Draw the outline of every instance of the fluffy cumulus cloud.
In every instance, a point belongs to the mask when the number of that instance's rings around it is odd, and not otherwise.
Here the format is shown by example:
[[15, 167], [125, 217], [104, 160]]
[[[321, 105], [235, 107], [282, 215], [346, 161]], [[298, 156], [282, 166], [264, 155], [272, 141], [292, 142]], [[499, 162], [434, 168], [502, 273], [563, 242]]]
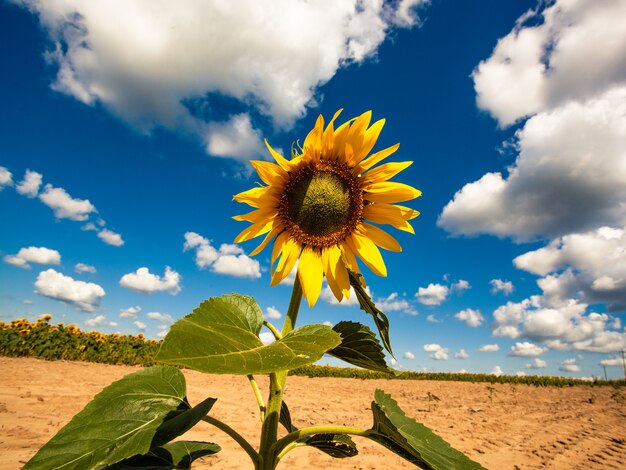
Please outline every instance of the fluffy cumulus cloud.
[[413, 360], [415, 359], [415, 355], [412, 352], [408, 351], [403, 354], [404, 359]]
[[423, 347], [424, 351], [430, 353], [429, 357], [436, 360], [448, 360], [449, 356], [449, 349], [445, 348], [438, 344], [425, 344]]
[[509, 354], [510, 356], [533, 357], [538, 356], [542, 354], [547, 351], [547, 348], [539, 346], [533, 343], [529, 342], [516, 342], [511, 348]]
[[417, 316], [418, 313], [416, 309], [411, 305], [407, 299], [400, 297], [398, 293], [394, 292], [385, 298], [377, 299], [376, 304], [383, 312], [400, 312], [412, 316]]
[[103, 229], [96, 235], [107, 244], [114, 246], [120, 246], [124, 245], [124, 241], [121, 236], [121, 235], [106, 228]]
[[418, 292], [415, 294], [419, 302], [426, 305], [438, 305], [445, 301], [449, 293], [449, 288], [444, 285], [435, 283], [431, 283], [426, 287], [419, 287]]
[[542, 369], [547, 367], [547, 363], [546, 361], [539, 358], [534, 358], [532, 362], [530, 363], [525, 364], [524, 368], [529, 369]]
[[145, 323], [138, 320], [134, 320], [133, 325], [140, 331], [144, 331], [147, 327], [147, 325]]
[[131, 307], [124, 309], [120, 309], [119, 317], [121, 318], [125, 318], [136, 319], [138, 314], [141, 310], [141, 307], [137, 306], [133, 307]]
[[562, 284], [569, 281], [569, 295], [581, 294], [584, 301], [591, 303], [606, 302], [612, 310], [622, 311], [626, 309], [626, 230], [608, 227], [600, 227], [599, 229], [587, 232], [570, 234], [556, 239], [547, 246], [526, 253], [514, 259], [514, 264], [520, 269], [543, 276], [552, 273], [551, 279]]
[[[331, 305], [335, 306], [350, 307], [355, 306], [359, 306], [359, 302], [356, 294], [354, 291], [353, 287], [350, 287], [350, 292], [348, 300], [344, 298], [341, 302], [337, 301], [329, 286], [324, 282], [325, 286], [322, 290], [320, 294], [320, 298], [325, 302]], [[371, 298], [372, 294], [368, 285], [365, 289], [366, 292]]]
[[504, 374], [503, 370], [502, 370], [501, 366], [498, 365], [494, 367], [490, 373], [491, 375], [500, 376]]
[[212, 246], [211, 241], [194, 232], [186, 232], [184, 236], [185, 240], [183, 247], [183, 251], [195, 250], [195, 261], [197, 266], [201, 269], [210, 268], [213, 272], [230, 276], [244, 278], [261, 278], [261, 272], [260, 263], [246, 255], [243, 249], [237, 245], [229, 244], [223, 244], [217, 249]]
[[75, 221], [84, 221], [88, 219], [90, 213], [96, 212], [96, 208], [91, 204], [89, 200], [76, 199], [71, 197], [63, 188], [56, 188], [49, 184], [46, 184], [43, 191], [39, 195], [39, 199], [45, 204], [52, 209], [55, 215], [59, 219], [66, 218]]
[[599, 364], [603, 366], [607, 366], [624, 367], [624, 359], [625, 358], [616, 356], [610, 358], [602, 359]]
[[32, 263], [48, 265], [59, 265], [61, 262], [61, 254], [56, 250], [43, 247], [32, 247], [21, 248], [16, 255], [5, 255], [3, 259], [7, 263], [16, 266], [28, 269], [31, 267], [28, 263]]
[[24, 195], [30, 198], [34, 198], [38, 194], [42, 181], [42, 175], [36, 171], [27, 170], [22, 181], [16, 185], [16, 191], [20, 194]]
[[81, 310], [92, 312], [98, 307], [101, 300], [105, 295], [105, 291], [100, 285], [76, 280], [52, 269], [40, 272], [35, 283], [36, 293], [57, 300], [70, 304]]
[[457, 320], [463, 321], [470, 327], [477, 327], [481, 325], [484, 321], [484, 317], [482, 315], [479, 310], [474, 310], [470, 308], [458, 312], [455, 316]]
[[13, 184], [12, 174], [7, 168], [0, 166], [0, 191], [5, 188], [3, 187], [12, 186]]
[[481, 352], [496, 352], [500, 349], [498, 344], [486, 344], [481, 346], [480, 345], [479, 350]]
[[83, 273], [89, 273], [93, 274], [96, 273], [96, 268], [93, 266], [82, 263], [77, 263], [74, 268], [76, 272], [80, 274]]
[[511, 281], [505, 281], [501, 279], [492, 279], [490, 282], [491, 288], [491, 292], [494, 294], [500, 292], [507, 296], [513, 293], [514, 287]]
[[457, 359], [463, 359], [461, 360], [467, 359], [469, 358], [469, 354], [463, 349], [460, 349], [459, 351], [455, 353], [454, 357]]
[[273, 306], [271, 306], [266, 308], [265, 318], [269, 320], [277, 320], [281, 318], [282, 316], [281, 312]]
[[577, 363], [577, 359], [575, 358], [570, 358], [565, 360], [560, 364], [559, 369], [560, 371], [567, 372], [578, 372], [581, 370], [579, 365]]
[[175, 321], [174, 320], [169, 314], [163, 314], [159, 312], [150, 312], [146, 314], [146, 317], [152, 320], [154, 320], [161, 323], [167, 324], [171, 324]]
[[112, 321], [108, 321], [104, 315], [98, 315], [98, 316], [85, 320], [84, 324], [90, 327], [103, 326], [117, 327], [118, 323]]
[[140, 293], [149, 294], [156, 292], [167, 292], [174, 295], [181, 291], [180, 282], [182, 277], [178, 273], [167, 266], [162, 277], [158, 275], [151, 273], [147, 267], [140, 267], [136, 272], [123, 275], [119, 282], [120, 285]]
[[342, 66], [372, 57], [393, 27], [410, 27], [418, 23], [416, 8], [427, 0], [404, 0], [387, 4], [379, 0], [345, 0], [330, 3], [324, 0], [279, 0], [261, 4], [255, 0], [216, 1], [186, 0], [181, 4], [140, 0], [129, 4], [124, 2], [67, 0], [59, 2], [16, 0], [37, 14], [50, 39], [47, 60], [58, 68], [52, 88], [89, 105], [101, 104], [112, 113], [146, 132], [157, 126], [192, 133], [205, 140], [209, 152], [241, 158], [254, 156], [259, 140], [247, 114], [233, 113], [234, 117], [223, 123], [212, 119], [215, 100], [233, 100], [233, 108], [251, 108], [264, 119], [269, 119], [279, 126], [289, 126], [306, 112], [307, 106], [315, 103], [317, 88], [332, 78]]

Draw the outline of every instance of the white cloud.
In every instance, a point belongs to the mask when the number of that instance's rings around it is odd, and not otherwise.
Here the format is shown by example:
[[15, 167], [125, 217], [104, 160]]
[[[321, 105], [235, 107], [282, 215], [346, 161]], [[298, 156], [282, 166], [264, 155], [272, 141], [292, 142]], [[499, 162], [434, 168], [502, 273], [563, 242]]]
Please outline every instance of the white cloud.
[[108, 229], [104, 228], [104, 229], [100, 230], [97, 236], [106, 243], [113, 246], [121, 246], [125, 244], [120, 234], [114, 232]]
[[570, 100], [588, 99], [626, 80], [626, 70], [623, 66], [623, 59], [626, 55], [626, 34], [621, 19], [626, 17], [626, 3], [618, 1], [597, 1], [593, 2], [559, 0], [524, 15], [511, 33], [499, 40], [490, 58], [480, 63], [473, 75], [478, 105], [492, 114], [504, 127], [525, 116], [558, 106]]
[[603, 366], [608, 366], [623, 367], [624, 365], [624, 359], [621, 357], [614, 356], [616, 357], [614, 357], [601, 360], [599, 364]]
[[449, 288], [444, 285], [431, 283], [426, 287], [419, 287], [418, 291], [416, 294], [418, 301], [426, 305], [438, 305], [445, 301], [449, 293]]
[[30, 268], [29, 262], [32, 263], [54, 265], [59, 265], [61, 262], [61, 254], [56, 250], [43, 247], [34, 247], [32, 246], [27, 248], [21, 248], [16, 255], [5, 255], [3, 259], [7, 263], [16, 266], [28, 269]]
[[493, 335], [513, 338], [526, 338], [542, 344], [551, 349], [607, 353], [619, 351], [626, 346], [626, 333], [619, 331], [620, 324], [616, 324], [609, 314], [592, 312], [587, 313], [588, 305], [572, 297], [577, 287], [577, 277], [568, 270], [559, 275], [550, 275], [537, 281], [544, 294], [532, 296], [518, 303], [509, 302], [494, 311]]
[[547, 367], [547, 363], [546, 361], [539, 358], [534, 358], [532, 362], [533, 363], [529, 363], [525, 364], [525, 368], [528, 369], [540, 369], [545, 368]]
[[408, 351], [403, 354], [404, 359], [413, 360], [415, 359], [415, 355], [412, 352]]
[[560, 365], [559, 368], [560, 371], [567, 372], [578, 372], [581, 370], [579, 365], [576, 362], [576, 358], [565, 359]]
[[213, 272], [242, 278], [260, 278], [261, 274], [260, 263], [246, 255], [243, 249], [237, 245], [229, 244], [222, 244], [218, 250], [214, 248], [209, 240], [194, 232], [186, 232], [184, 236], [185, 240], [183, 247], [183, 251], [195, 249], [195, 261], [197, 266], [202, 269], [209, 267]]
[[471, 288], [470, 283], [466, 280], [461, 279], [455, 283], [452, 284], [450, 289], [454, 292], [461, 292], [465, 290], [467, 290]]
[[479, 310], [474, 310], [469, 308], [458, 312], [455, 316], [455, 318], [466, 323], [470, 327], [477, 327], [481, 325], [484, 321], [483, 317]]
[[46, 184], [43, 191], [39, 195], [40, 200], [54, 211], [55, 217], [59, 219], [66, 218], [75, 221], [84, 221], [88, 219], [90, 213], [96, 212], [96, 209], [88, 200], [74, 199], [62, 188], [56, 188], [49, 184]]
[[85, 320], [85, 324], [89, 326], [98, 326], [104, 324], [106, 321], [106, 317], [103, 315], [99, 315], [95, 317]]
[[276, 340], [274, 336], [271, 332], [269, 332], [264, 331], [259, 334], [259, 337], [261, 341], [264, 345], [267, 345], [272, 343], [276, 341]]
[[498, 344], [486, 344], [481, 346], [480, 345], [479, 351], [482, 352], [496, 352], [500, 349]]
[[157, 312], [150, 312], [146, 314], [147, 319], [148, 318], [165, 324], [170, 324], [174, 323], [174, 319], [168, 314], [164, 314]]
[[82, 263], [77, 263], [74, 268], [77, 273], [92, 273], [92, 274], [96, 273], [96, 268], [93, 266]]
[[[23, 4], [36, 14], [52, 41], [46, 59], [59, 68], [52, 88], [89, 105], [99, 102], [111, 112], [146, 132], [158, 126], [193, 134], [207, 141], [207, 147], [218, 147], [214, 151], [240, 158], [251, 155], [250, 146], [233, 145], [232, 136], [228, 136], [226, 144], [218, 142], [225, 132], [210, 120], [217, 99], [231, 99], [241, 107], [250, 107], [279, 126], [288, 126], [305, 114], [307, 107], [316, 104], [316, 89], [330, 80], [340, 68], [373, 57], [391, 27], [409, 27], [418, 23], [416, 7], [425, 2], [410, 0], [389, 4], [376, 0], [350, 0], [338, 2], [294, 0], [276, 0], [262, 5], [255, 0], [234, 0], [227, 2], [187, 0], [180, 4], [160, 3], [157, 9], [151, 1], [122, 2], [69, 0], [62, 2], [24, 1]], [[254, 132], [251, 128], [242, 134], [247, 141]]]
[[128, 288], [137, 292], [148, 294], [161, 291], [171, 293], [169, 294], [174, 295], [181, 291], [180, 284], [181, 278], [180, 274], [173, 270], [167, 265], [163, 277], [150, 273], [148, 267], [141, 267], [134, 273], [130, 273], [126, 274], [120, 279], [119, 284], [124, 287]]
[[133, 322], [133, 323], [137, 329], [141, 331], [145, 330], [147, 326], [145, 323], [138, 320], [137, 320]]
[[626, 86], [610, 90], [584, 103], [570, 102], [552, 111], [538, 114], [529, 119], [523, 128], [516, 133], [517, 160], [508, 170], [508, 177], [498, 173], [487, 173], [479, 180], [465, 185], [445, 207], [438, 221], [439, 225], [453, 234], [471, 235], [485, 233], [511, 237], [523, 241], [541, 237], [554, 237], [577, 231], [584, 231], [604, 225], [622, 225], [626, 219], [626, 171], [616, 170], [625, 167], [626, 151]]
[[514, 287], [511, 281], [505, 281], [501, 279], [492, 279], [490, 282], [491, 287], [491, 291], [493, 294], [501, 292], [506, 296], [510, 295], [514, 291]]
[[248, 114], [243, 113], [232, 117], [229, 121], [223, 123], [213, 122], [208, 125], [206, 141], [207, 140], [206, 151], [211, 155], [221, 157], [229, 157], [246, 161], [252, 159], [257, 159], [265, 157], [266, 153], [266, 149], [264, 145], [259, 131], [253, 128]]
[[498, 365], [494, 367], [490, 373], [490, 375], [500, 376], [504, 374], [502, 368]]
[[387, 313], [392, 312], [398, 311], [411, 316], [416, 316], [418, 313], [414, 307], [404, 298], [400, 298], [398, 293], [394, 292], [385, 298], [375, 300], [376, 306], [382, 311]]
[[0, 166], [0, 192], [6, 186], [12, 186], [13, 184], [12, 174], [7, 168]]
[[445, 348], [438, 344], [425, 344], [423, 348], [425, 352], [433, 353], [429, 355], [432, 359], [439, 360], [448, 360], [449, 349]]
[[271, 306], [266, 308], [266, 312], [265, 317], [267, 319], [277, 320], [281, 318], [282, 316], [281, 312], [273, 306]]
[[60, 301], [69, 303], [79, 309], [90, 312], [94, 310], [99, 304], [101, 299], [105, 296], [105, 292], [103, 288], [97, 284], [77, 281], [52, 269], [40, 272], [35, 283], [36, 293]]
[[561, 273], [557, 276], [571, 283], [570, 290], [571, 295], [580, 295], [584, 301], [591, 303], [605, 302], [614, 310], [620, 311], [626, 308], [626, 229], [620, 228], [602, 227], [596, 230], [582, 233], [574, 233], [556, 239], [546, 246], [519, 256], [514, 259], [515, 266], [526, 271], [544, 276], [549, 273]]
[[516, 342], [515, 345], [511, 346], [511, 350], [508, 355], [512, 356], [531, 357], [538, 356], [542, 354], [547, 351], [547, 348], [542, 347], [530, 342]]
[[36, 197], [39, 191], [42, 181], [42, 175], [39, 173], [27, 169], [23, 179], [20, 183], [16, 185], [16, 191], [20, 194], [24, 195], [30, 198]]
[[463, 349], [460, 349], [459, 351], [455, 353], [454, 357], [458, 359], [462, 359], [463, 360], [469, 358], [469, 354]]
[[141, 311], [141, 307], [137, 306], [133, 307], [131, 307], [124, 309], [120, 309], [120, 312], [119, 317], [122, 318], [128, 318], [135, 319], [137, 318], [137, 314]]
[[[343, 298], [341, 302], [337, 301], [329, 286], [325, 285], [320, 294], [320, 298], [325, 302], [331, 305], [344, 307], [359, 306], [359, 302], [356, 294], [352, 286], [350, 288], [350, 294], [348, 299]], [[372, 295], [369, 286], [365, 288], [366, 293], [371, 297]]]
[[435, 323], [439, 323], [442, 321], [438, 319], [437, 319], [434, 314], [429, 314], [426, 319], [428, 322]]

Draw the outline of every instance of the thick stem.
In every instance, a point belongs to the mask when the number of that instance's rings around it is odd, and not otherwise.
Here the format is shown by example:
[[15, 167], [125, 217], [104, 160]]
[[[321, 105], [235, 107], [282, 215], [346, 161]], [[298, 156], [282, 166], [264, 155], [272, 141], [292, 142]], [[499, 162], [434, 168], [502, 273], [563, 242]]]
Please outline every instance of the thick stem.
[[250, 457], [255, 466], [258, 467], [260, 460], [260, 456], [247, 440], [244, 438], [236, 431], [228, 425], [217, 419], [210, 416], [205, 416], [202, 420], [210, 424], [223, 431], [239, 444], [247, 453]]
[[[266, 409], [266, 413], [262, 428], [259, 454], [262, 460], [262, 466], [263, 470], [273, 470], [277, 462], [276, 456], [274, 453], [274, 446], [278, 439], [278, 428], [281, 408], [282, 406], [282, 397], [287, 376], [287, 371], [281, 371], [270, 374], [270, 389]], [[296, 276], [288, 309], [281, 335], [283, 337], [293, 330], [295, 326], [302, 297], [302, 289], [298, 276]]]

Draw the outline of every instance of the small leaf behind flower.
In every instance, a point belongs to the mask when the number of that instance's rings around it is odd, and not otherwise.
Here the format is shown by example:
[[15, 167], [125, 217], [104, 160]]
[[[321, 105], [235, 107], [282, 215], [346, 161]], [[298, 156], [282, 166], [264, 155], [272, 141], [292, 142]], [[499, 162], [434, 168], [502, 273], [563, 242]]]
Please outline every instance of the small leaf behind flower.
[[205, 301], [189, 315], [179, 320], [172, 326], [155, 359], [159, 362], [191, 368], [202, 372], [220, 374], [246, 374], [269, 373], [292, 369], [313, 363], [320, 359], [324, 353], [340, 344], [341, 336], [326, 325], [308, 325], [295, 329], [276, 342], [266, 345], [262, 343], [258, 336], [263, 321], [263, 314], [254, 299], [234, 294]]
[[372, 403], [374, 422], [371, 433], [367, 437], [379, 443], [406, 460], [423, 469], [430, 470], [456, 469], [461, 470], [465, 469], [472, 470], [484, 469], [480, 464], [471, 460], [461, 452], [451, 447], [448, 443], [425, 426], [406, 416], [395, 400], [381, 390], [376, 390], [375, 399]]
[[191, 465], [196, 459], [219, 452], [221, 449], [219, 445], [207, 442], [187, 441], [177, 441], [156, 448], [144, 455], [137, 455], [118, 463], [109, 466], [104, 470], [160, 470], [191, 469]]
[[354, 322], [344, 321], [334, 325], [333, 330], [341, 335], [342, 341], [340, 345], [326, 353], [330, 355], [356, 366], [375, 371], [394, 373], [395, 371], [387, 366], [383, 349], [373, 332], [367, 326]]
[[[150, 449], [164, 443], [155, 441], [155, 437], [164, 426], [168, 419], [178, 417], [191, 408], [186, 400], [186, 386], [183, 374], [175, 368], [166, 366], [154, 366], [126, 376], [107, 387], [100, 393], [47, 443], [37, 453], [26, 465], [23, 469], [70, 469], [101, 468], [137, 454], [147, 453]], [[174, 430], [186, 428], [191, 421], [189, 415], [185, 415], [183, 421], [170, 428], [164, 435], [171, 436]], [[204, 401], [204, 408], [210, 405]]]
[[359, 274], [349, 270], [349, 275], [350, 283], [356, 293], [361, 309], [372, 316], [378, 330], [385, 349], [393, 356], [393, 354], [390, 343], [389, 330], [389, 321], [386, 315], [380, 310], [376, 306], [365, 290], [361, 280], [362, 276]]

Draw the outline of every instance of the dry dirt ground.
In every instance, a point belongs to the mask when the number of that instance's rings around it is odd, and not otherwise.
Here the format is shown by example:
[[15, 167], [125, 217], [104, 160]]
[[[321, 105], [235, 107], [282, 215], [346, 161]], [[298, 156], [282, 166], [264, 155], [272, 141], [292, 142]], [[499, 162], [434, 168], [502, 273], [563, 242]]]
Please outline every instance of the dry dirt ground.
[[[522, 385], [496, 384], [490, 393], [487, 384], [437, 381], [400, 381], [289, 377], [285, 396], [295, 425], [299, 427], [328, 424], [368, 427], [372, 424], [370, 406], [375, 389], [379, 388], [392, 395], [408, 415], [428, 426], [454, 446], [487, 468], [496, 470], [548, 468], [557, 469], [626, 469], [626, 404], [611, 399], [612, 387], [579, 386], [568, 388], [542, 388]], [[52, 362], [27, 358], [16, 359], [0, 357], [0, 452], [3, 470], [18, 469], [76, 413], [106, 385], [137, 369], [132, 367], [60, 361]], [[209, 376], [185, 370], [189, 401], [194, 404], [209, 396], [219, 398], [211, 413], [236, 429], [251, 442], [258, 443], [260, 422], [255, 400], [246, 379], [238, 376]], [[278, 468], [371, 469], [415, 468], [371, 441], [355, 438], [360, 454], [350, 459], [335, 460], [314, 449], [298, 448], [284, 458]], [[202, 459], [194, 468], [251, 469], [248, 457], [229, 437], [205, 423], [200, 423], [185, 438], [216, 442], [222, 446], [222, 452]], [[427, 400], [428, 391], [441, 399], [435, 406]], [[262, 390], [266, 389], [267, 379], [258, 377]]]

